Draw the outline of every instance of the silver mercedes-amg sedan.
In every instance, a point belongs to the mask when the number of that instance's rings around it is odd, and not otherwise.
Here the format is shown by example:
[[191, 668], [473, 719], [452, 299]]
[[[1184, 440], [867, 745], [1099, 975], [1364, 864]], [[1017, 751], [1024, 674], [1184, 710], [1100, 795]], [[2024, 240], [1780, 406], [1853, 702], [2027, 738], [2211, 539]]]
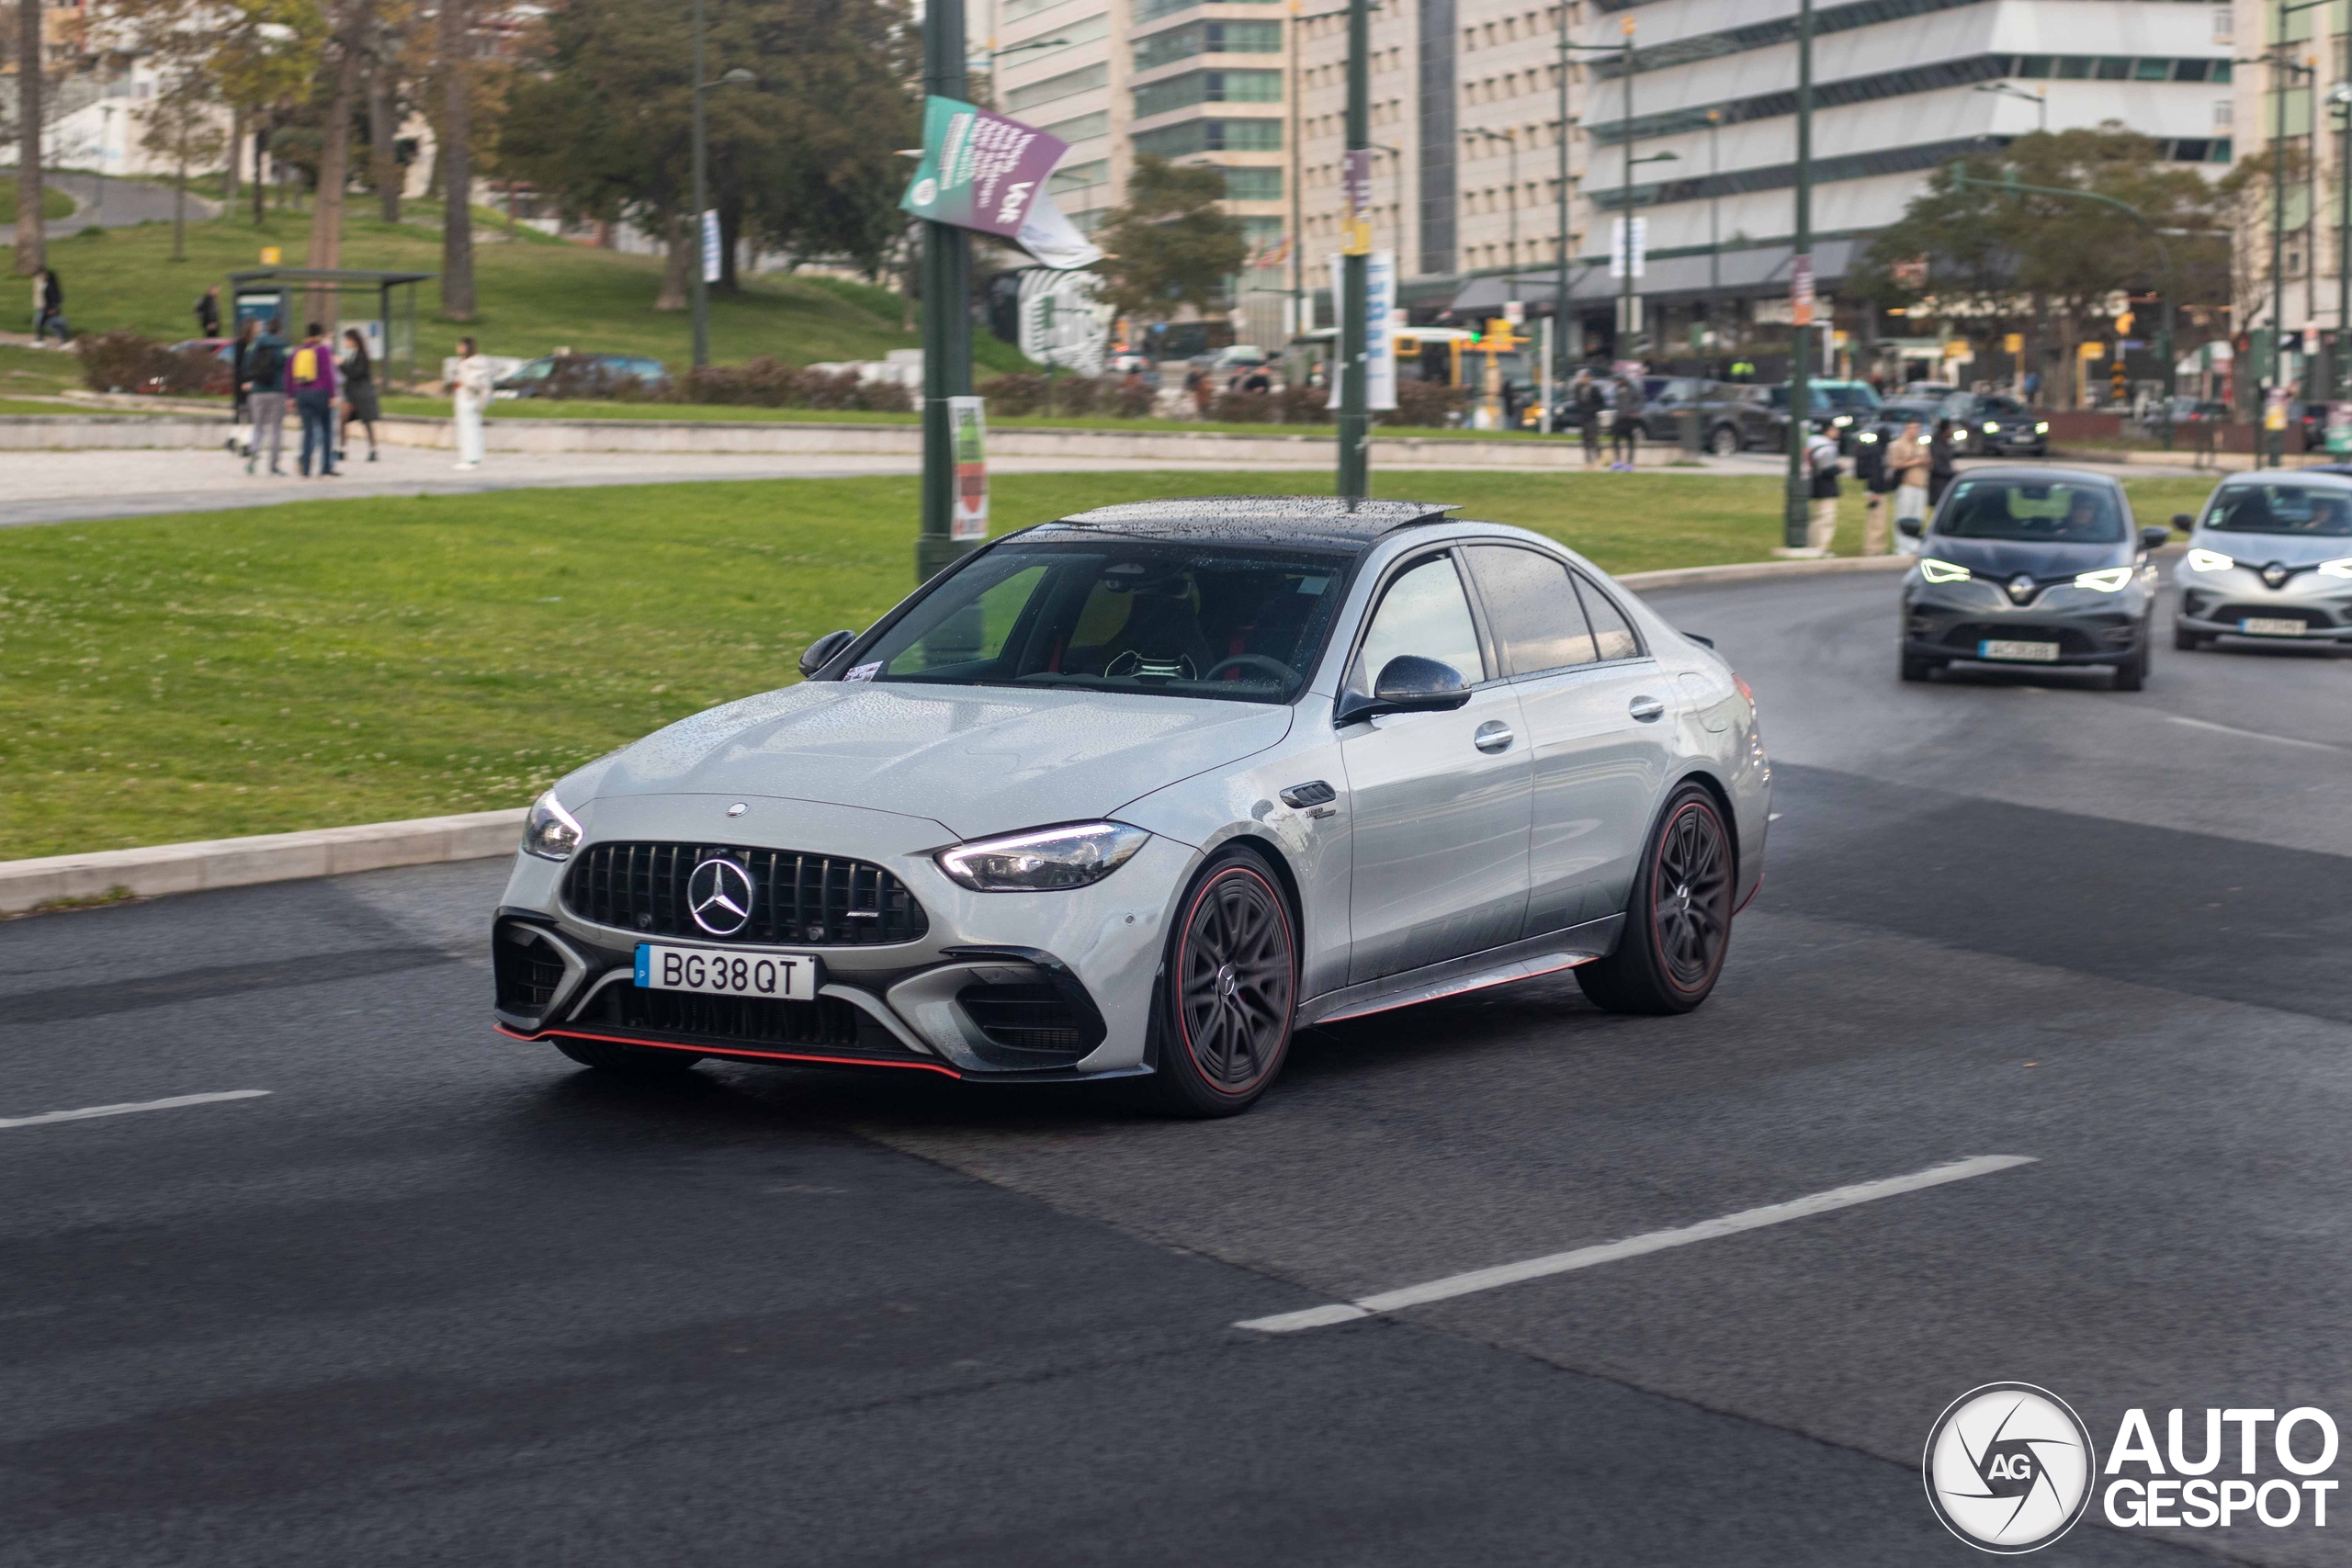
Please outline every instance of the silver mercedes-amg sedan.
[[864, 634], [831, 633], [802, 656], [804, 682], [688, 717], [560, 780], [533, 808], [492, 933], [498, 1027], [608, 1071], [673, 1071], [703, 1057], [899, 1067], [1000, 1083], [1139, 1077], [1170, 1111], [1216, 1116], [1246, 1109], [1280, 1072], [1294, 1030], [1568, 968], [1603, 1009], [1671, 1014], [1697, 1007], [1717, 983], [1735, 915], [1759, 886], [1770, 784], [1751, 693], [1708, 644], [1678, 632], [1580, 558], [1532, 532], [1450, 518], [1437, 504], [1244, 498], [1121, 504], [1008, 535], [935, 578]]

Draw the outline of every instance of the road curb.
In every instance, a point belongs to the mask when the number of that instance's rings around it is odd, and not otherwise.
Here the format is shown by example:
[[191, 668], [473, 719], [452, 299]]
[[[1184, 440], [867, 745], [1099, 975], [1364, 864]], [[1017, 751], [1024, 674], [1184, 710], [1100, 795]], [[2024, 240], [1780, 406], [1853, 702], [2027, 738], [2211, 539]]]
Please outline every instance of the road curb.
[[518, 808], [314, 830], [157, 846], [0, 863], [0, 914], [22, 913], [45, 906], [160, 895], [322, 876], [374, 869], [495, 857], [513, 852], [526, 811]]
[[1618, 574], [1613, 579], [1624, 587], [1640, 592], [1815, 575], [1906, 570], [1917, 558], [1900, 555], [1756, 562]]

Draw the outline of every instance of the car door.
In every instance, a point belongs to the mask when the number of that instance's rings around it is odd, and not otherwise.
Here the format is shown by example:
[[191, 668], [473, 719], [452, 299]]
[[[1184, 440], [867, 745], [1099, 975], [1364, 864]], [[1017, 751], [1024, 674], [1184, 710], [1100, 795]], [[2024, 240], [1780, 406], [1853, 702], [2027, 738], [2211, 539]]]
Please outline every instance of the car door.
[[1457, 710], [1391, 715], [1345, 726], [1340, 733], [1351, 821], [1351, 983], [1362, 983], [1512, 942], [1523, 925], [1527, 889], [1532, 773], [1516, 692], [1488, 667], [1467, 591], [1453, 550], [1413, 558], [1386, 581], [1348, 666], [1347, 690], [1369, 693], [1388, 660], [1411, 654], [1453, 665], [1473, 687], [1469, 701]]
[[1674, 716], [1681, 705], [1673, 682], [1645, 649], [1625, 614], [1599, 584], [1551, 554], [1517, 545], [1475, 544], [1464, 549], [1503, 669], [1518, 693], [1534, 774], [1528, 913], [1522, 934], [1532, 937], [1619, 912], [1625, 907], [1636, 863], [1669, 767]]

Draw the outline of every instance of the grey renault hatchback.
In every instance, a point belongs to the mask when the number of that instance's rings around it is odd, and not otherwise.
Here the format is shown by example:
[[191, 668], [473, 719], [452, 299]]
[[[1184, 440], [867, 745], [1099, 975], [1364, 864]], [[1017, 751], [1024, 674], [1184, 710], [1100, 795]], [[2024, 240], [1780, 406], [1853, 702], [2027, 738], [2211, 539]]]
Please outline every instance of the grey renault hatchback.
[[2150, 619], [2158, 579], [2148, 552], [2168, 541], [2167, 529], [2137, 527], [2121, 485], [2103, 474], [2036, 466], [1969, 469], [1950, 488], [1926, 527], [1905, 519], [1902, 531], [1921, 540], [1919, 558], [1902, 581], [1901, 679], [1916, 682], [1955, 661], [2053, 666], [2103, 666], [2112, 669], [2117, 691], [2141, 690], [2150, 665]]
[[2189, 548], [2174, 574], [2180, 598], [2175, 622], [2175, 645], [2183, 651], [2205, 647], [2224, 637], [2352, 646], [2352, 478], [2328, 474], [2271, 471], [2233, 477], [2217, 487], [2199, 517], [2176, 519], [2176, 525], [2190, 526]]

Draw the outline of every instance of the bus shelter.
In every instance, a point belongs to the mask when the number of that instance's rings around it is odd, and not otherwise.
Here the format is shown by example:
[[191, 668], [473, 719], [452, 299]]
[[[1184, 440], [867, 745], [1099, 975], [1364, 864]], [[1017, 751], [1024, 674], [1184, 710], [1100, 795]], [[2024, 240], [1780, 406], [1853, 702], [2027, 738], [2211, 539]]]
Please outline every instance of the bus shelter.
[[[280, 321], [288, 334], [298, 334], [303, 322], [297, 319], [295, 296], [334, 295], [338, 320], [327, 324], [335, 333], [351, 327], [361, 332], [376, 362], [389, 366], [396, 359], [405, 360], [407, 380], [416, 378], [417, 321], [416, 285], [438, 276], [430, 272], [269, 267], [232, 273], [229, 276], [236, 322]], [[344, 299], [354, 297], [366, 300], [372, 316], [345, 317]]]

